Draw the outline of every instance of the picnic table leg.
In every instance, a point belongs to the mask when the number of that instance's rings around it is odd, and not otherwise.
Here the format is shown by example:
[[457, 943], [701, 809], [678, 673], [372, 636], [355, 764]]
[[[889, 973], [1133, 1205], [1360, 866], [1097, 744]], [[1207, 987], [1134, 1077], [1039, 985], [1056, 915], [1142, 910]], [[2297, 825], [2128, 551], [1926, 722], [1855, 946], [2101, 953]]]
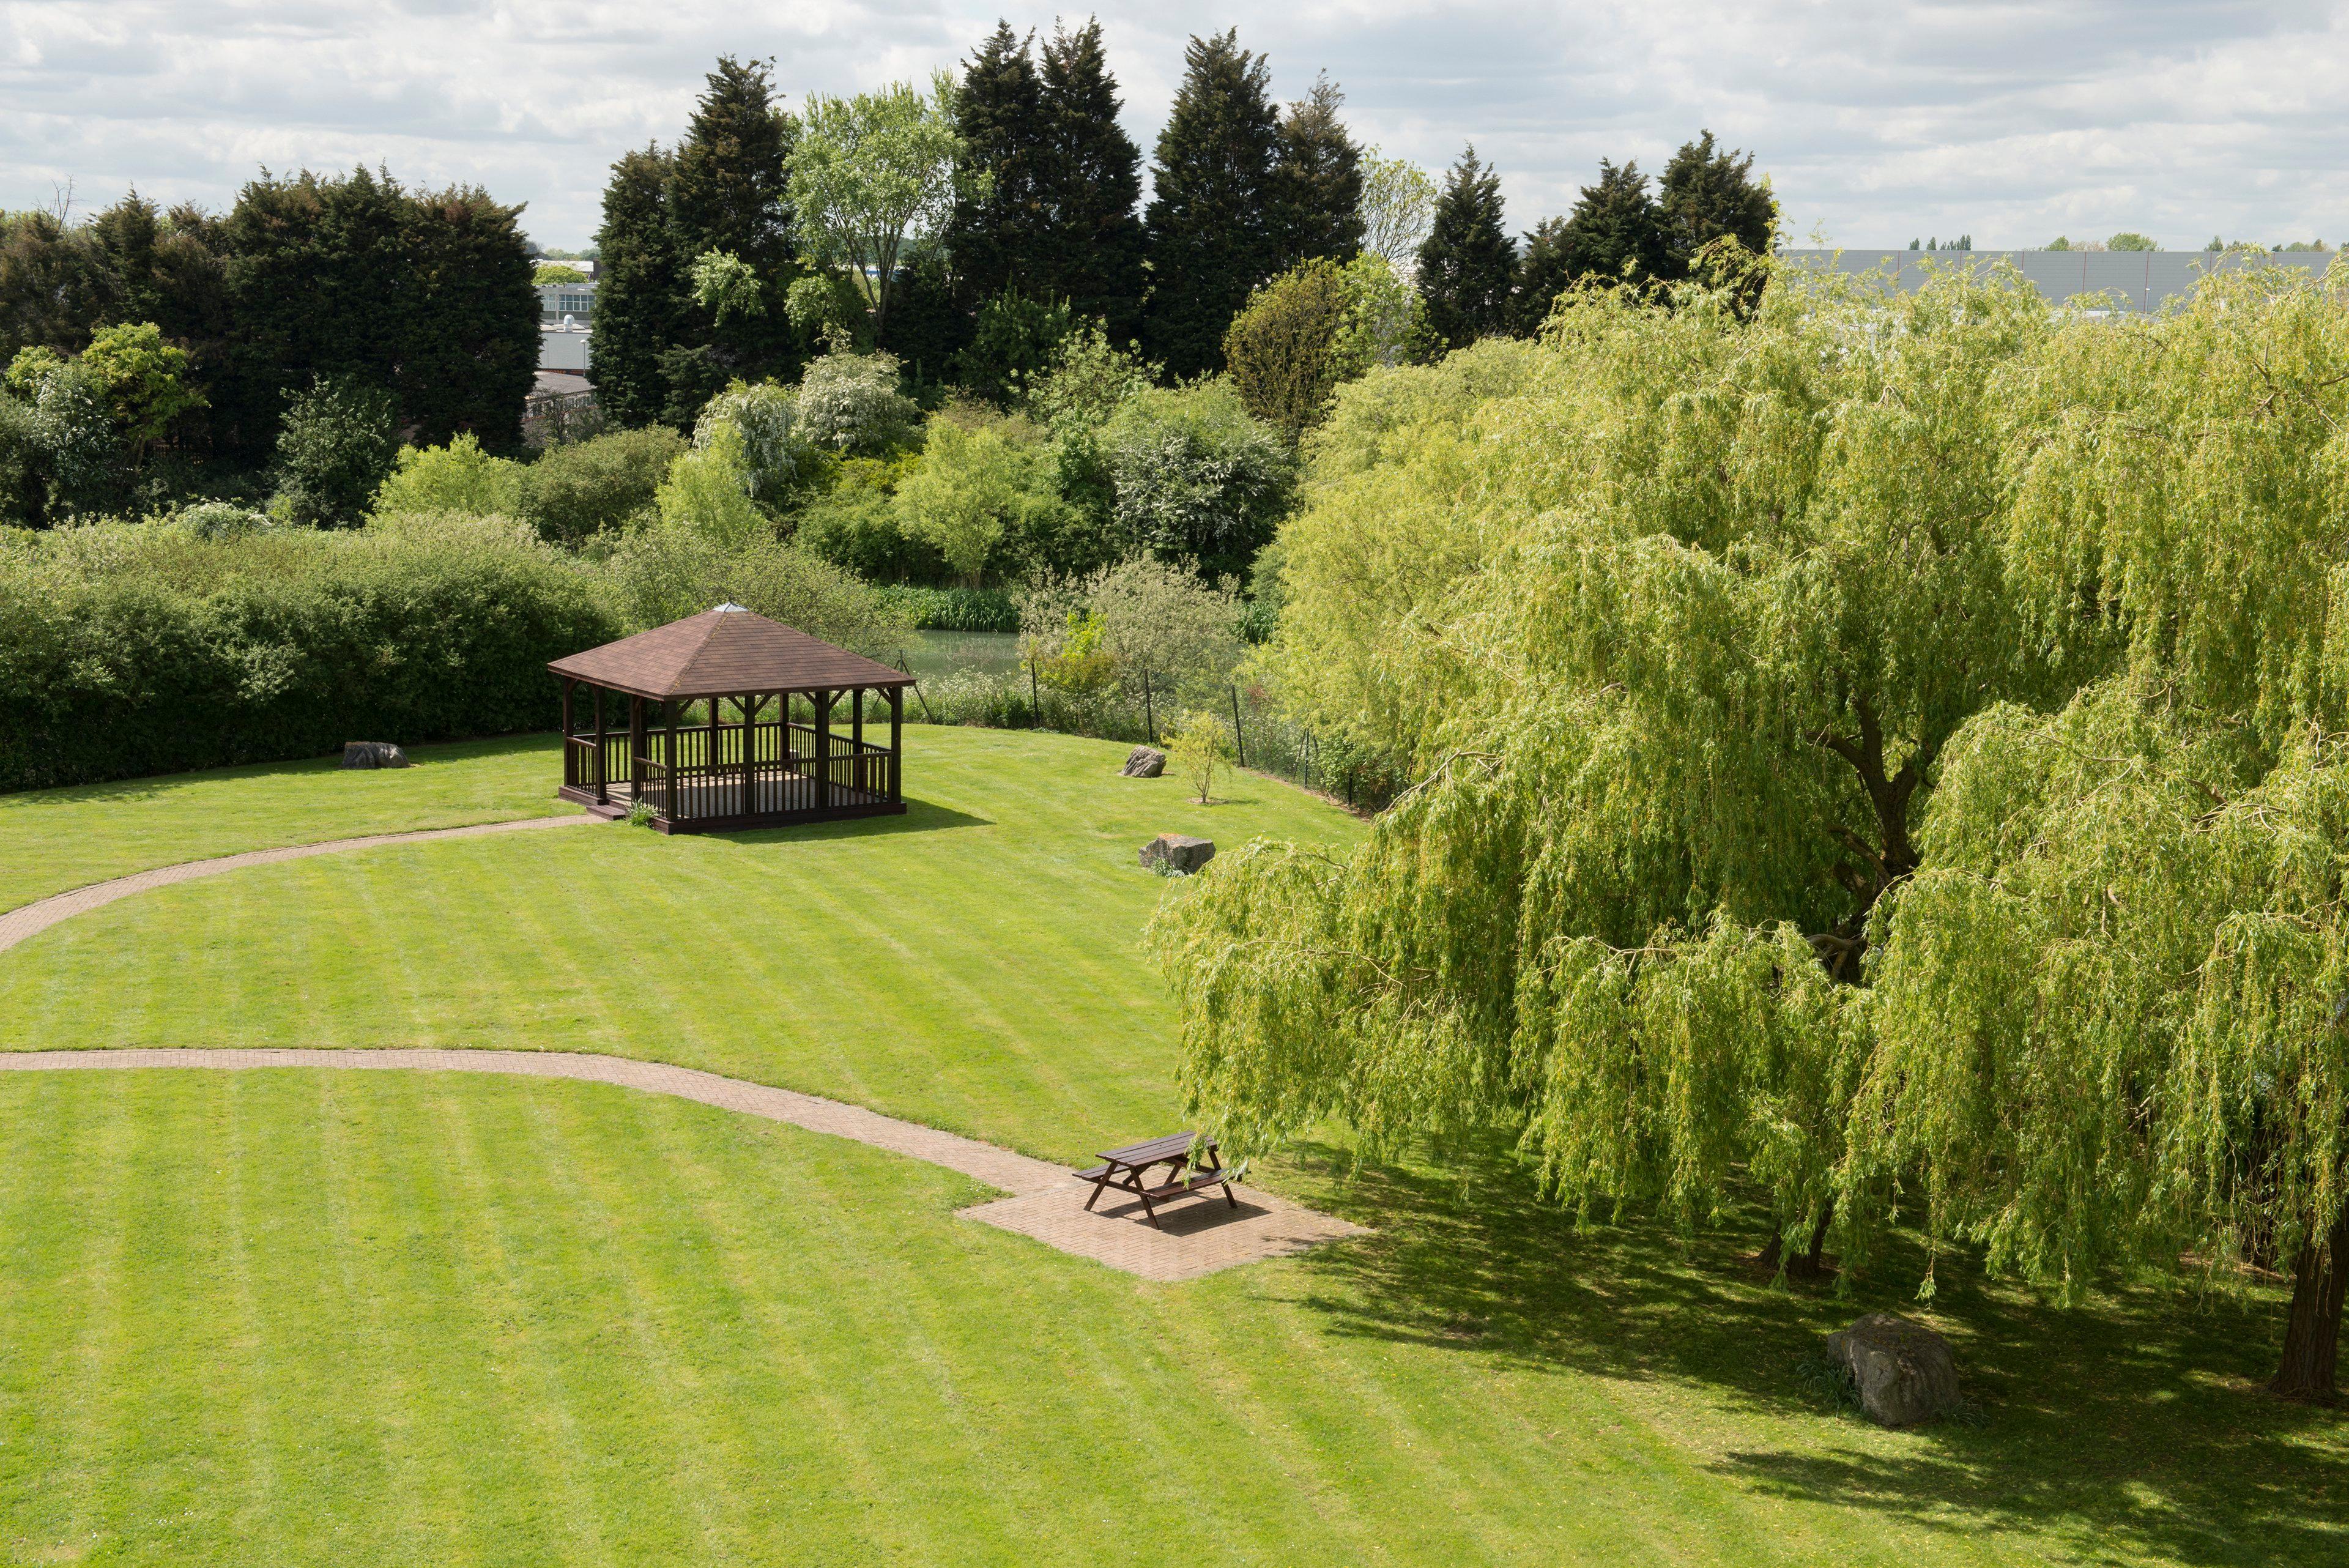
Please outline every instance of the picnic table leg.
[[1095, 1191], [1089, 1199], [1084, 1208], [1085, 1211], [1090, 1212], [1109, 1186], [1112, 1171], [1105, 1170], [1103, 1175], [1094, 1180]]

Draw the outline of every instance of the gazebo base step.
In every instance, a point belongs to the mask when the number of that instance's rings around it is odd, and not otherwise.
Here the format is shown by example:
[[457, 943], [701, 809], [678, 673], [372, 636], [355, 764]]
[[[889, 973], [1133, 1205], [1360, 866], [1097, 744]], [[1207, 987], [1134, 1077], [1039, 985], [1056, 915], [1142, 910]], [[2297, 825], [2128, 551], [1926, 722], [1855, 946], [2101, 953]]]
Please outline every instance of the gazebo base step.
[[[751, 830], [906, 813], [905, 804], [864, 794], [859, 798], [838, 800], [827, 807], [708, 815], [688, 815], [672, 819], [656, 815], [650, 826], [664, 834]], [[626, 816], [631, 809], [623, 785], [606, 791], [612, 798], [599, 804], [594, 797], [594, 790], [581, 786], [564, 786], [557, 791], [558, 797], [584, 806], [589, 814], [613, 820]], [[860, 793], [840, 790], [839, 794]]]

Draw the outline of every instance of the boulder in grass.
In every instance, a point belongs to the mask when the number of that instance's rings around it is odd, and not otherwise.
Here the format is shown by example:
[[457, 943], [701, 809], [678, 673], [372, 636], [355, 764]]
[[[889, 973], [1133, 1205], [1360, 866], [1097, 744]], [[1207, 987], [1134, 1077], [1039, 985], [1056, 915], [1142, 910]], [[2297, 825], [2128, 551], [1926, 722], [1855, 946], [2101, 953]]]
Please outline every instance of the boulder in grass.
[[1909, 1319], [1889, 1314], [1868, 1314], [1844, 1329], [1825, 1336], [1830, 1359], [1848, 1370], [1866, 1414], [1882, 1427], [1901, 1428], [1920, 1424], [1959, 1409], [1961, 1403], [1954, 1357], [1949, 1343], [1936, 1332]]
[[401, 747], [395, 743], [372, 742], [349, 742], [344, 746], [341, 768], [348, 769], [405, 768], [410, 764]]
[[1164, 752], [1149, 746], [1138, 745], [1132, 750], [1120, 771], [1122, 776], [1136, 778], [1154, 778], [1163, 775], [1167, 759]]
[[1197, 871], [1214, 857], [1216, 849], [1211, 840], [1174, 834], [1162, 834], [1143, 846], [1140, 852], [1140, 863], [1145, 868], [1164, 872], [1190, 874]]

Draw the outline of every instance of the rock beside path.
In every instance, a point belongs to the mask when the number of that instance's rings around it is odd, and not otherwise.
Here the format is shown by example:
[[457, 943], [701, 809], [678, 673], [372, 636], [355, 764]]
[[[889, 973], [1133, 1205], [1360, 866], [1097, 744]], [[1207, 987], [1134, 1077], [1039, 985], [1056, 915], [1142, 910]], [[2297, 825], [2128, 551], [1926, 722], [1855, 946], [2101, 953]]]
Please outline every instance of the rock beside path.
[[401, 747], [395, 743], [373, 742], [349, 742], [344, 746], [341, 767], [345, 769], [405, 768], [410, 765]]
[[1140, 852], [1140, 863], [1144, 868], [1186, 874], [1196, 872], [1214, 857], [1216, 848], [1211, 840], [1174, 834], [1162, 834], [1143, 846]]
[[1901, 1428], [1927, 1422], [1957, 1409], [1961, 1403], [1954, 1356], [1948, 1342], [1938, 1333], [1909, 1319], [1889, 1314], [1868, 1314], [1846, 1328], [1825, 1336], [1829, 1356], [1850, 1372], [1865, 1413], [1882, 1427]]
[[1122, 776], [1138, 778], [1154, 778], [1162, 775], [1167, 760], [1164, 752], [1144, 745], [1137, 745], [1133, 749], [1120, 771]]

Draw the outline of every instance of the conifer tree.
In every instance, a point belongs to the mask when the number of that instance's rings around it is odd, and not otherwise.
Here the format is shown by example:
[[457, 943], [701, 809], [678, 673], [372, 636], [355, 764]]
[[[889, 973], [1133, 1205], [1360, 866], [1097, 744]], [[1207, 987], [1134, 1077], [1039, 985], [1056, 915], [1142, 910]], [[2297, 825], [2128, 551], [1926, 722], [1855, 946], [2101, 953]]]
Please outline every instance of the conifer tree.
[[1444, 344], [1454, 348], [1506, 330], [1511, 324], [1519, 257], [1505, 229], [1497, 172], [1481, 162], [1471, 145], [1449, 172], [1435, 208], [1430, 232], [1419, 253], [1418, 280], [1431, 332]]
[[1361, 208], [1364, 180], [1361, 151], [1339, 117], [1344, 95], [1325, 75], [1318, 77], [1309, 96], [1290, 105], [1282, 121], [1273, 182], [1275, 217], [1284, 268], [1317, 257], [1345, 263], [1361, 251], [1365, 232]]
[[[721, 330], [710, 309], [688, 303], [683, 308], [694, 329], [688, 345], [707, 350], [711, 390], [731, 377], [790, 377], [803, 358], [784, 304], [791, 285], [801, 274], [792, 241], [785, 162], [793, 144], [796, 122], [773, 101], [770, 63], [720, 57], [676, 154], [667, 213], [678, 254], [687, 262], [713, 251], [731, 255], [749, 268], [758, 286], [757, 308], [730, 307]], [[672, 386], [697, 412], [700, 400], [672, 369]]]
[[1628, 277], [1638, 283], [1674, 275], [1661, 218], [1646, 178], [1633, 160], [1619, 167], [1602, 159], [1599, 181], [1585, 188], [1560, 232], [1564, 269], [1569, 278], [1597, 277], [1604, 282]]
[[1714, 134], [1707, 129], [1697, 140], [1683, 144], [1668, 164], [1659, 182], [1657, 208], [1672, 275], [1686, 275], [1699, 252], [1718, 238], [1730, 237], [1756, 255], [1767, 254], [1775, 238], [1775, 205], [1767, 185], [1752, 178], [1753, 154], [1717, 149]]
[[1045, 283], [1040, 292], [1067, 300], [1077, 317], [1102, 319], [1113, 342], [1127, 342], [1140, 330], [1143, 277], [1144, 232], [1136, 210], [1141, 191], [1141, 151], [1117, 122], [1122, 101], [1107, 67], [1099, 23], [1091, 19], [1074, 33], [1059, 28], [1042, 48], [1040, 92], [1044, 139], [1038, 182], [1047, 238], [1037, 259]]
[[686, 263], [668, 222], [668, 192], [675, 159], [657, 144], [624, 154], [615, 164], [603, 198], [603, 221], [596, 236], [599, 256], [593, 350], [597, 401], [607, 416], [624, 425], [641, 426], [661, 419], [668, 393], [660, 357], [677, 345], [687, 326]]
[[1576, 278], [1568, 262], [1566, 218], [1552, 216], [1543, 220], [1526, 237], [1516, 305], [1516, 329], [1520, 336], [1534, 336], [1547, 320], [1557, 298]]
[[1041, 84], [1031, 57], [1030, 39], [1014, 34], [1005, 20], [966, 63], [957, 92], [958, 121], [967, 146], [946, 241], [955, 276], [955, 291], [959, 307], [971, 312], [1009, 291], [1031, 291], [1034, 273], [1047, 248], [1045, 198], [1040, 184], [1047, 133]]
[[1144, 340], [1171, 374], [1186, 378], [1222, 368], [1224, 333], [1254, 288], [1276, 271], [1280, 244], [1271, 220], [1272, 173], [1279, 140], [1278, 119], [1268, 96], [1268, 67], [1262, 58], [1237, 47], [1236, 29], [1206, 37], [1193, 36], [1185, 50], [1186, 72], [1155, 149], [1154, 193], [1146, 218], [1153, 275]]

